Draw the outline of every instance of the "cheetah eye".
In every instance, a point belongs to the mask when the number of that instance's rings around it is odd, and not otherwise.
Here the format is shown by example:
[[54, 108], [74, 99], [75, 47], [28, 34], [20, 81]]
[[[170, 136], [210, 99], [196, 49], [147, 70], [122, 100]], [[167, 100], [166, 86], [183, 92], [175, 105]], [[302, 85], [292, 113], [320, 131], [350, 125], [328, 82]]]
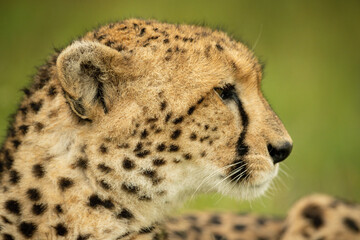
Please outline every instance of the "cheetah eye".
[[219, 95], [221, 99], [226, 100], [232, 98], [235, 93], [235, 89], [234, 85], [230, 84], [226, 84], [225, 86], [220, 88], [221, 87], [216, 87], [214, 88], [215, 92]]

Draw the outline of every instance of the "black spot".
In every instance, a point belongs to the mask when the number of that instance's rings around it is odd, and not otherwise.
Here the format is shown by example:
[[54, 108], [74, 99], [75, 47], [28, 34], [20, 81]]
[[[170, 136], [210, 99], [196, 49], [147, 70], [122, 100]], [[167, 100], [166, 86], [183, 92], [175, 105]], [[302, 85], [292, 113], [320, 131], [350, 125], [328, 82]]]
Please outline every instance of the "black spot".
[[169, 152], [177, 152], [179, 150], [179, 146], [171, 144], [169, 147]]
[[267, 220], [267, 219], [261, 217], [257, 219], [257, 224], [262, 226], [266, 224]]
[[345, 217], [343, 220], [343, 224], [350, 230], [356, 233], [359, 233], [360, 232], [360, 228], [359, 227], [355, 221], [355, 220], [349, 217]]
[[164, 43], [166, 44], [169, 43], [169, 39], [164, 39], [163, 42]]
[[205, 97], [201, 97], [197, 102], [197, 104], [201, 104], [203, 102], [204, 98]]
[[181, 130], [179, 129], [176, 130], [171, 134], [171, 138], [174, 140], [178, 138], [181, 134]]
[[195, 231], [197, 233], [201, 233], [202, 231], [202, 230], [199, 226], [193, 225], [191, 226], [191, 230]]
[[5, 165], [8, 170], [11, 169], [13, 164], [14, 160], [9, 151], [10, 150], [5, 150], [4, 154], [5, 164]]
[[30, 222], [21, 222], [21, 223], [18, 228], [22, 235], [27, 238], [31, 238], [37, 229], [37, 227], [34, 223]]
[[108, 36], [105, 34], [103, 34], [97, 37], [98, 42], [99, 41], [100, 41], [106, 38]]
[[195, 106], [191, 106], [188, 110], [187, 114], [188, 112], [188, 115], [192, 115], [196, 107]]
[[44, 101], [40, 100], [37, 102], [32, 102], [31, 101], [30, 106], [34, 113], [38, 113], [38, 112], [41, 108], [43, 104], [43, 102]]
[[173, 124], [178, 124], [182, 122], [183, 121], [183, 117], [181, 116], [173, 120]]
[[40, 215], [44, 213], [47, 209], [47, 205], [45, 204], [39, 203], [41, 204], [34, 204], [32, 207], [32, 213], [36, 215]]
[[139, 234], [147, 234], [152, 232], [155, 228], [154, 226], [148, 226], [150, 227], [141, 228], [139, 232]]
[[21, 143], [22, 142], [16, 139], [15, 139], [11, 141], [13, 142], [12, 143], [15, 149], [17, 149], [20, 145]]
[[63, 209], [62, 209], [61, 205], [57, 204], [55, 207], [55, 211], [60, 214], [61, 213], [63, 213]]
[[33, 175], [37, 178], [41, 178], [44, 177], [45, 173], [44, 167], [40, 164], [35, 164], [34, 166], [33, 164], [32, 171]]
[[50, 89], [49, 87], [47, 95], [51, 97], [53, 97], [57, 94], [57, 90], [55, 86], [50, 86]]
[[190, 138], [190, 140], [195, 141], [197, 139], [197, 135], [195, 133], [191, 133]]
[[216, 215], [214, 215], [214, 217], [213, 215], [209, 221], [209, 223], [217, 225], [220, 225], [221, 223], [220, 217]]
[[160, 106], [160, 110], [163, 111], [165, 110], [167, 106], [167, 102], [163, 101], [164, 102], [161, 102]]
[[137, 194], [135, 193], [139, 192], [140, 188], [139, 187], [132, 184], [127, 183], [123, 183], [122, 186], [122, 190], [126, 191], [127, 192], [133, 194]]
[[151, 40], [155, 40], [159, 38], [159, 36], [152, 36], [148, 38], [147, 41]]
[[157, 158], [153, 159], [153, 165], [156, 166], [161, 166], [165, 164], [167, 162], [162, 158]]
[[71, 178], [62, 177], [60, 178], [59, 178], [58, 182], [60, 190], [63, 191], [64, 191], [73, 186], [74, 184], [73, 180], [69, 179]]
[[22, 113], [23, 117], [27, 117], [26, 116], [28, 112], [28, 108], [26, 106], [24, 107], [19, 108], [19, 111]]
[[33, 93], [27, 88], [26, 88], [22, 89], [22, 90], [27, 97], [30, 97]]
[[224, 50], [223, 49], [223, 48], [220, 44], [216, 44], [216, 48], [220, 51]]
[[129, 170], [133, 169], [135, 168], [135, 164], [130, 159], [126, 157], [124, 160], [122, 165], [124, 169]]
[[139, 36], [143, 36], [145, 34], [146, 30], [146, 28], [142, 28], [140, 31]]
[[224, 236], [217, 233], [214, 233], [213, 236], [214, 236], [214, 240], [226, 240], [228, 239]]
[[12, 224], [12, 223], [9, 219], [4, 216], [1, 216], [2, 219], [4, 223], [8, 224]]
[[106, 190], [112, 189], [111, 188], [111, 186], [104, 180], [102, 180], [99, 182], [101, 187]]
[[205, 130], [208, 130], [209, 129], [209, 125], [206, 124], [204, 127]]
[[237, 224], [233, 226], [233, 229], [236, 231], [242, 231], [246, 230], [247, 226], [242, 224]]
[[151, 201], [152, 200], [151, 197], [144, 195], [140, 196], [138, 199], [141, 201]]
[[172, 115], [172, 113], [168, 113], [165, 118], [165, 122], [167, 123], [170, 119]]
[[91, 235], [89, 234], [85, 234], [87, 235], [80, 235], [75, 239], [78, 240], [85, 240], [89, 239]]
[[120, 52], [126, 49], [127, 48], [123, 45], [121, 44], [117, 46], [116, 45], [115, 49]]
[[192, 155], [189, 153], [187, 153], [182, 156], [187, 160], [191, 160], [192, 159]]
[[97, 168], [102, 172], [104, 173], [108, 173], [112, 171], [113, 169], [109, 167], [103, 163], [99, 163], [101, 164], [98, 164]]
[[26, 193], [29, 199], [33, 201], [37, 201], [41, 199], [41, 194], [38, 189], [34, 188], [29, 188], [31, 189], [28, 189]]
[[150, 151], [148, 150], [142, 150], [144, 151], [137, 152], [135, 155], [140, 158], [143, 158], [150, 154]]
[[141, 139], [145, 139], [149, 134], [147, 130], [145, 128], [141, 133]]
[[5, 209], [6, 209], [11, 213], [16, 214], [14, 215], [19, 215], [21, 214], [21, 210], [20, 203], [16, 200], [9, 200], [5, 202], [5, 207], [4, 205]]
[[29, 126], [27, 125], [22, 125], [20, 126], [19, 127], [19, 131], [23, 134], [21, 135], [26, 135], [27, 131], [28, 133]]
[[99, 150], [102, 154], [106, 154], [108, 150], [106, 146], [103, 144], [102, 144], [99, 149]]
[[158, 152], [162, 152], [166, 149], [166, 145], [163, 143], [162, 143], [157, 146], [157, 150]]
[[35, 125], [35, 129], [38, 133], [39, 132], [44, 128], [44, 124], [43, 124], [40, 122], [36, 122]]
[[4, 233], [6, 234], [3, 234], [3, 240], [15, 240], [15, 239], [12, 235], [8, 234]]
[[81, 158], [78, 158], [75, 165], [77, 166], [75, 167], [78, 167], [84, 170], [87, 169], [88, 165], [88, 160], [89, 159], [85, 158], [79, 157]]
[[137, 142], [136, 148], [135, 146], [134, 152], [137, 152], [142, 150], [143, 145], [140, 141], [138, 144]]
[[204, 136], [206, 137], [201, 137], [200, 140], [200, 142], [202, 142], [210, 138], [208, 137], [210, 136]]
[[133, 218], [133, 214], [127, 209], [124, 208], [121, 212], [117, 214], [117, 218], [120, 218], [118, 219], [122, 218], [129, 219]]
[[102, 205], [102, 201], [99, 197], [98, 195], [94, 194], [90, 196], [89, 199], [89, 206], [93, 208], [94, 208], [99, 205]]
[[54, 227], [56, 231], [56, 235], [61, 236], [66, 236], [68, 234], [68, 230], [67, 229], [63, 223], [59, 223]]
[[152, 118], [150, 118], [146, 119], [146, 123], [149, 123], [147, 124], [152, 123], [159, 121], [158, 120], [158, 118], [154, 117]]
[[187, 233], [184, 231], [174, 231], [175, 232], [173, 232], [175, 236], [176, 234], [176, 236], [181, 238], [182, 239], [186, 239], [187, 237]]
[[303, 217], [309, 220], [313, 227], [317, 229], [323, 226], [324, 222], [323, 217], [323, 210], [317, 205], [313, 204], [309, 204], [303, 211], [302, 213]]
[[111, 209], [114, 208], [114, 205], [111, 200], [107, 199], [108, 200], [104, 200], [102, 205], [107, 209]]
[[105, 42], [105, 45], [109, 47], [110, 47], [116, 42], [109, 40]]
[[143, 175], [149, 178], [153, 178], [156, 177], [157, 174], [156, 171], [148, 169], [147, 169], [143, 171]]
[[206, 152], [204, 151], [202, 151], [200, 155], [201, 157], [205, 157], [206, 156]]
[[19, 173], [15, 170], [11, 170], [10, 173], [10, 182], [13, 184], [17, 184], [20, 180], [21, 177]]

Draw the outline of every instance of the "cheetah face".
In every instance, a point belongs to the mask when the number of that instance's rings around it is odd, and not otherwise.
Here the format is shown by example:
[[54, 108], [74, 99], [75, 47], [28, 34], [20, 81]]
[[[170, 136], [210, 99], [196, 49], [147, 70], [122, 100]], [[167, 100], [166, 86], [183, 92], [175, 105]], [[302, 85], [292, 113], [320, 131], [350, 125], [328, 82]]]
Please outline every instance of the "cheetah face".
[[[253, 198], [263, 193], [278, 172], [279, 163], [291, 153], [292, 141], [281, 122], [262, 95], [260, 88], [261, 68], [252, 53], [243, 45], [230, 39], [223, 33], [201, 28], [183, 27], [171, 42], [168, 36], [151, 38], [151, 44], [145, 44], [141, 41], [136, 41], [127, 35], [105, 32], [112, 40], [112, 47], [92, 40], [90, 36], [83, 38], [87, 41], [76, 42], [62, 52], [57, 61], [57, 75], [74, 119], [81, 119], [85, 123], [76, 129], [77, 136], [81, 136], [87, 148], [88, 154], [92, 156], [93, 173], [97, 182], [105, 181], [112, 184], [112, 189], [120, 196], [125, 190], [136, 201], [148, 200], [162, 197], [165, 203], [198, 192], [214, 191], [240, 198]], [[114, 171], [106, 175], [105, 166]], [[108, 29], [99, 30], [98, 34]], [[115, 44], [121, 44], [121, 49]]]

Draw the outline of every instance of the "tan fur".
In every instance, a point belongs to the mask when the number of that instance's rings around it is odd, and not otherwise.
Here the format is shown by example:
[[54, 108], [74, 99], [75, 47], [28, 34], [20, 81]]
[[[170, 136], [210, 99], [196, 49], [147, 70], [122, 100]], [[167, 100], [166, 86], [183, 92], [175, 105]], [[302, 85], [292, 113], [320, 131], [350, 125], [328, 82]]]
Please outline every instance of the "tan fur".
[[314, 194], [301, 199], [290, 208], [288, 215], [286, 219], [276, 219], [250, 214], [216, 213], [200, 213], [190, 214], [167, 220], [165, 226], [165, 231], [171, 240], [194, 240], [198, 239], [205, 240], [234, 240], [238, 239], [251, 240], [352, 240], [356, 240], [360, 239], [360, 206], [355, 204], [348, 203], [330, 196], [319, 194]]
[[[242, 44], [231, 39], [224, 33], [201, 27], [169, 24], [133, 19], [109, 25], [87, 34], [53, 57], [39, 72], [21, 103], [1, 152], [2, 173], [1, 178], [0, 215], [6, 217], [2, 226], [1, 234], [10, 234], [17, 239], [29, 238], [38, 239], [143, 239], [161, 236], [156, 229], [149, 234], [140, 234], [142, 229], [157, 225], [170, 210], [196, 192], [213, 191], [244, 199], [256, 197], [265, 192], [271, 181], [277, 174], [278, 164], [274, 164], [268, 152], [268, 144], [278, 146], [291, 140], [284, 127], [261, 94], [260, 83], [262, 76], [260, 65], [251, 52]], [[234, 102], [222, 100], [213, 88], [222, 88], [227, 84], [232, 84], [248, 118], [246, 129], [238, 107]], [[244, 143], [249, 149], [241, 159], [246, 167], [246, 177], [240, 181], [241, 174], [236, 181], [230, 181], [228, 176], [237, 171], [240, 175], [237, 148], [237, 142], [242, 132], [246, 132]], [[42, 195], [31, 199], [30, 189], [36, 189]], [[63, 211], [56, 211], [58, 204]], [[228, 166], [235, 163], [233, 169]]]

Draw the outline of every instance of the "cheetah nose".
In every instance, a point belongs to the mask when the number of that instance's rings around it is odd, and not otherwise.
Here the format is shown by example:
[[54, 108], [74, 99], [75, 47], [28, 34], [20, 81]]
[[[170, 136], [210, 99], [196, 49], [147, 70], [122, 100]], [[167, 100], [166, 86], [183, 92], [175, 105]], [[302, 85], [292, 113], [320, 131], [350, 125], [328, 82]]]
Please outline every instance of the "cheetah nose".
[[274, 164], [275, 164], [284, 160], [289, 156], [292, 150], [293, 146], [290, 142], [285, 142], [280, 146], [276, 147], [270, 144], [267, 145], [267, 148], [270, 155], [272, 159]]

